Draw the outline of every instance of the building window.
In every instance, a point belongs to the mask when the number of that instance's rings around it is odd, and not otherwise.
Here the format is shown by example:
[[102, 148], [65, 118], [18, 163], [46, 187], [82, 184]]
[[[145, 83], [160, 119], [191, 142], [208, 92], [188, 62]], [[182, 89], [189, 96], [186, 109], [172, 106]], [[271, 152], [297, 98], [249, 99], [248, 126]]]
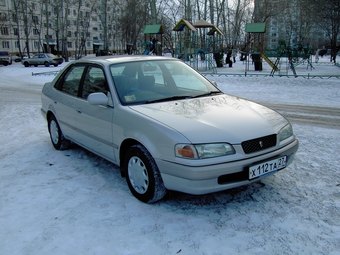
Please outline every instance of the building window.
[[39, 19], [38, 16], [32, 16], [33, 23], [38, 24], [39, 23]]
[[2, 41], [2, 48], [8, 48], [9, 50], [9, 41]]
[[18, 28], [13, 28], [13, 31], [14, 35], [18, 35]]
[[15, 48], [19, 48], [19, 42], [17, 41], [15, 41]]
[[7, 17], [6, 13], [0, 13], [0, 21], [7, 21]]
[[33, 34], [35, 35], [39, 35], [39, 30], [35, 28], [33, 30]]
[[7, 27], [1, 27], [1, 34], [4, 35], [8, 35], [9, 34], [8, 29]]
[[40, 44], [39, 41], [34, 41], [34, 47], [35, 49], [39, 49]]
[[13, 22], [17, 22], [18, 18], [17, 20], [17, 15], [14, 13], [12, 13], [12, 20]]
[[76, 16], [77, 15], [76, 10], [73, 10], [73, 15]]
[[67, 34], [68, 37], [71, 37], [72, 36], [72, 32], [70, 31], [68, 31]]
[[72, 48], [72, 42], [67, 42], [67, 46], [68, 48]]
[[98, 31], [98, 28], [97, 27], [93, 27], [94, 32], [95, 31]]

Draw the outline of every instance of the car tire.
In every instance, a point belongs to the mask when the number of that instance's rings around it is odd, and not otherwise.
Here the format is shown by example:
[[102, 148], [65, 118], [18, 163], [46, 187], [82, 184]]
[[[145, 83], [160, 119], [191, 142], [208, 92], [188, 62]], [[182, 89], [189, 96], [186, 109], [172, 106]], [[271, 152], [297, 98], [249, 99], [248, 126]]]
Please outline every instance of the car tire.
[[50, 138], [53, 145], [56, 150], [64, 150], [68, 148], [69, 146], [70, 141], [66, 139], [65, 138], [56, 119], [54, 115], [53, 115], [49, 118], [48, 123], [48, 129], [50, 134]]
[[127, 151], [123, 166], [125, 170], [125, 174], [128, 186], [131, 192], [136, 198], [145, 203], [154, 203], [162, 199], [166, 195], [167, 191], [165, 187], [158, 168], [152, 156], [144, 146], [138, 144], [133, 146]]
[[58, 65], [59, 64], [54, 64], [54, 67], [57, 67]]
[[50, 63], [46, 61], [45, 64], [44, 62], [45, 67], [49, 67], [50, 65]]
[[24, 66], [26, 67], [30, 67], [29, 66], [28, 62], [24, 62]]
[[34, 65], [34, 67], [38, 67], [38, 65]]

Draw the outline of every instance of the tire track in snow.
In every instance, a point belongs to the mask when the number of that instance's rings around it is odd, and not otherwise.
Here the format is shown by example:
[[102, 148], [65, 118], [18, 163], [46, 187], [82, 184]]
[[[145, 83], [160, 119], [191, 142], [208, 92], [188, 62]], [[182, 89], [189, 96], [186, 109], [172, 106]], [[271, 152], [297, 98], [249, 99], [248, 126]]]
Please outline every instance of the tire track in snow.
[[261, 103], [272, 109], [277, 111], [283, 115], [289, 120], [293, 123], [305, 124], [321, 126], [329, 128], [340, 128], [340, 108], [325, 107], [313, 106], [291, 105], [275, 104]]

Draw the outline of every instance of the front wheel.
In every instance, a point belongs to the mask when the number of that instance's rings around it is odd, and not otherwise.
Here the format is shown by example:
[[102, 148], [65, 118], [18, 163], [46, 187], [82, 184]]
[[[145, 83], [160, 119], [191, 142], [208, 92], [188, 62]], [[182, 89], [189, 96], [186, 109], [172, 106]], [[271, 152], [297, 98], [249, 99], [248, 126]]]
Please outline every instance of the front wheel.
[[26, 67], [30, 67], [29, 66], [28, 62], [24, 62], [24, 66]]
[[50, 138], [53, 145], [56, 150], [64, 150], [68, 148], [69, 144], [69, 140], [65, 139], [65, 138], [55, 117], [55, 116], [52, 115], [49, 119], [48, 122], [48, 127], [50, 135]]
[[49, 67], [50, 65], [50, 63], [46, 61], [45, 64], [44, 62], [45, 67]]
[[160, 200], [165, 196], [167, 191], [165, 187], [158, 168], [153, 158], [146, 148], [141, 145], [134, 145], [128, 150], [124, 161], [123, 166], [126, 172], [127, 183], [131, 192], [136, 198], [145, 203], [152, 203], [156, 202]]

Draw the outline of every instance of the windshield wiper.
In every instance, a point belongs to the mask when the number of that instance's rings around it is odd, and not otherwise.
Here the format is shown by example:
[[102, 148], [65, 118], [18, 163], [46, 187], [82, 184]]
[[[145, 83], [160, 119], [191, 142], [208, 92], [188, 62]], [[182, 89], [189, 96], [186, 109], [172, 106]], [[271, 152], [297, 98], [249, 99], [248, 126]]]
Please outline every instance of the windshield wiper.
[[146, 104], [160, 102], [170, 101], [175, 100], [182, 99], [193, 98], [190, 96], [173, 96], [169, 97], [163, 98], [152, 100], [150, 100], [145, 102]]
[[222, 94], [222, 92], [220, 91], [210, 91], [210, 92], [194, 96], [190, 97], [193, 98], [195, 98], [209, 96], [216, 94]]

